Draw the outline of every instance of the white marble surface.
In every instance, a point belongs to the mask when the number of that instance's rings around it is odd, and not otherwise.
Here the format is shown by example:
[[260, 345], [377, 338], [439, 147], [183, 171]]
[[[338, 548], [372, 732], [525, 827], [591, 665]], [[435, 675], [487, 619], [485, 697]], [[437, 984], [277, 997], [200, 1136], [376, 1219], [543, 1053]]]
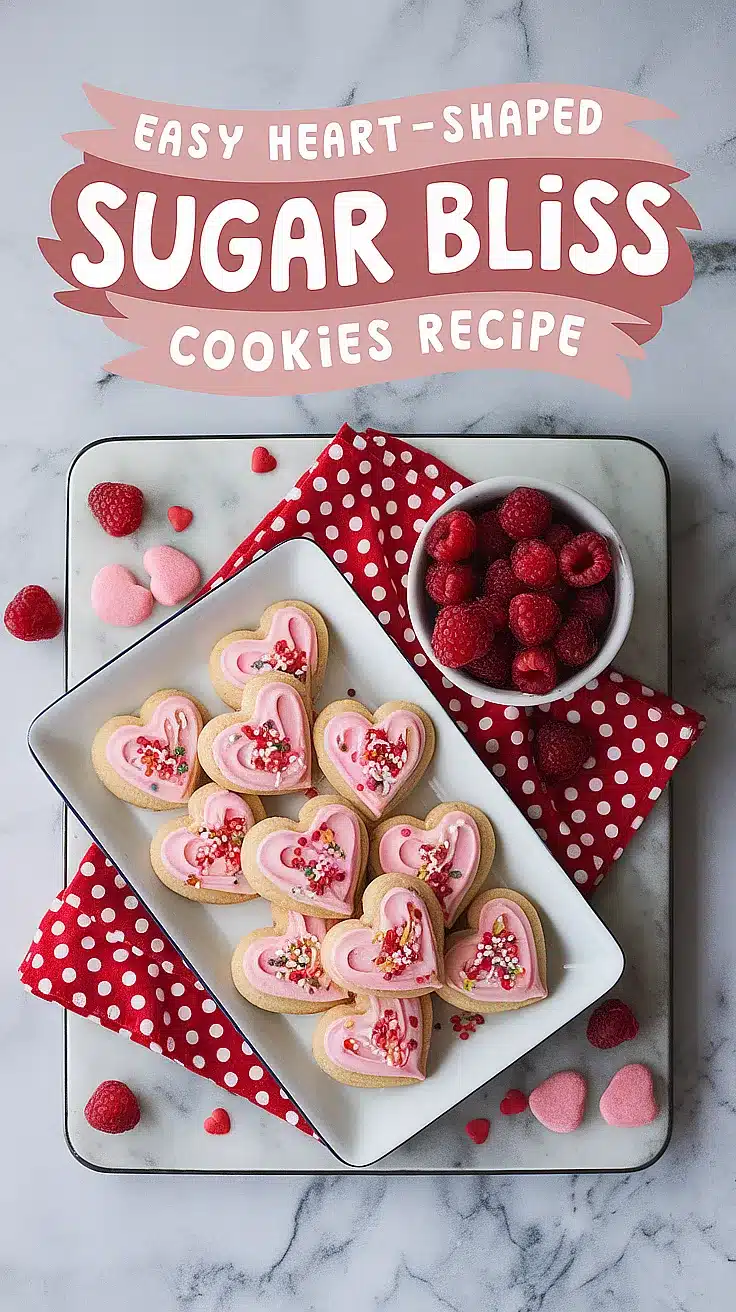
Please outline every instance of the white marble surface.
[[[73, 1162], [61, 1138], [59, 1015], [17, 990], [14, 973], [36, 914], [60, 884], [60, 811], [21, 745], [28, 720], [62, 687], [60, 644], [28, 649], [2, 639], [3, 672], [11, 685], [3, 774], [7, 803], [1, 824], [6, 902], [0, 928], [3, 1168], [0, 1185], [0, 1302], [12, 1311], [78, 1307], [185, 1309], [318, 1308], [345, 1296], [361, 1309], [503, 1308], [505, 1312], [724, 1308], [733, 1304], [734, 1154], [733, 820], [734, 656], [733, 628], [736, 444], [733, 414], [734, 234], [733, 10], [726, 0], [581, 3], [426, 0], [293, 4], [131, 0], [122, 8], [105, 0], [73, 0], [65, 6], [6, 4], [0, 16], [0, 56], [5, 196], [0, 218], [0, 271], [4, 293], [0, 385], [3, 410], [1, 561], [3, 596], [32, 579], [60, 589], [63, 565], [63, 480], [70, 459], [81, 446], [105, 433], [322, 432], [344, 418], [414, 432], [640, 433], [663, 451], [672, 471], [674, 524], [674, 689], [710, 716], [710, 728], [675, 785], [676, 883], [675, 1125], [672, 1146], [658, 1165], [637, 1175], [517, 1179], [145, 1179], [96, 1176]], [[100, 363], [112, 355], [112, 340], [98, 321], [73, 315], [52, 301], [55, 279], [36, 252], [35, 235], [48, 232], [48, 200], [55, 181], [74, 159], [59, 134], [95, 123], [78, 87], [82, 81], [185, 103], [258, 107], [315, 105], [517, 79], [557, 78], [635, 90], [668, 104], [682, 117], [656, 128], [692, 177], [682, 185], [704, 222], [695, 238], [696, 284], [683, 302], [665, 311], [664, 328], [633, 370], [633, 395], [628, 403], [584, 384], [520, 373], [443, 377], [344, 394], [256, 402], [190, 395], [104, 379]]]

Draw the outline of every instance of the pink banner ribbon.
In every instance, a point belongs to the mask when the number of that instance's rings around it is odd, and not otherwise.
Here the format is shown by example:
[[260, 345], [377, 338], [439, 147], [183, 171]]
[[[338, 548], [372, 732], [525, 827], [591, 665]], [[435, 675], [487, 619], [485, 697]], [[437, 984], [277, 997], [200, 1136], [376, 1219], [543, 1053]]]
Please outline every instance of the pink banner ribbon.
[[642, 358], [644, 351], [619, 325], [641, 323], [636, 316], [602, 305], [573, 298], [530, 293], [471, 293], [460, 298], [448, 295], [360, 307], [293, 314], [207, 310], [107, 294], [118, 317], [105, 319], [106, 326], [119, 337], [142, 348], [105, 364], [106, 370], [129, 378], [194, 391], [227, 395], [289, 395], [345, 389], [437, 373], [487, 368], [542, 370], [590, 381], [628, 398], [632, 386], [623, 357]]
[[295, 181], [361, 177], [478, 159], [558, 156], [615, 158], [672, 164], [670, 151], [630, 122], [677, 117], [672, 111], [648, 99], [617, 90], [560, 83], [520, 83], [427, 94], [346, 107], [302, 111], [258, 110], [237, 111], [175, 105], [128, 96], [88, 85], [83, 88], [91, 105], [111, 127], [67, 133], [63, 140], [88, 155], [161, 174], [226, 181]]

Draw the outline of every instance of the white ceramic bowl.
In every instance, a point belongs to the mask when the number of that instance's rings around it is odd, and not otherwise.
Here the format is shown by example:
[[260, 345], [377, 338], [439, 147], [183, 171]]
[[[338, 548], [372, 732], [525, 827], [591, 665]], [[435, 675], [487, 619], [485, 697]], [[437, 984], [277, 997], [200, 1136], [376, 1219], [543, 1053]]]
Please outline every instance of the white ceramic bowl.
[[[450, 682], [473, 697], [496, 704], [532, 707], [553, 702], [574, 693], [612, 663], [624, 641], [631, 623], [634, 601], [634, 582], [630, 559], [622, 539], [603, 512], [582, 495], [563, 485], [522, 476], [493, 478], [474, 483], [449, 499], [431, 517], [418, 538], [410, 563], [408, 581], [408, 606], [412, 627], [427, 656]], [[519, 486], [533, 487], [549, 495], [557, 512], [581, 525], [581, 531], [588, 529], [600, 533], [607, 541], [612, 554], [615, 586], [612, 615], [603, 642], [593, 661], [565, 679], [549, 694], [538, 696], [517, 691], [492, 688], [462, 670], [450, 669], [439, 662], [432, 651], [431, 638], [437, 607], [425, 591], [424, 580], [427, 565], [426, 538], [433, 524], [451, 510], [462, 509], [474, 515], [488, 508]]]

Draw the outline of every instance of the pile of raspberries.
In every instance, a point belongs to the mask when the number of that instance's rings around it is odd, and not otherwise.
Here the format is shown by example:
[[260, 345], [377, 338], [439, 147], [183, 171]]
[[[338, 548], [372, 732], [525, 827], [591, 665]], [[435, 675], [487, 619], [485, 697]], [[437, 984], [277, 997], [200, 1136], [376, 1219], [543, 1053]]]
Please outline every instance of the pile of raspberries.
[[518, 487], [501, 502], [474, 517], [462, 510], [449, 511], [434, 524], [425, 541], [429, 559], [425, 582], [427, 593], [440, 608], [433, 627], [432, 648], [439, 662], [452, 669], [460, 668], [496, 689], [513, 689], [540, 696], [548, 694], [573, 671], [589, 664], [596, 654], [612, 610], [612, 557], [605, 537], [555, 516], [552, 501], [538, 489]]

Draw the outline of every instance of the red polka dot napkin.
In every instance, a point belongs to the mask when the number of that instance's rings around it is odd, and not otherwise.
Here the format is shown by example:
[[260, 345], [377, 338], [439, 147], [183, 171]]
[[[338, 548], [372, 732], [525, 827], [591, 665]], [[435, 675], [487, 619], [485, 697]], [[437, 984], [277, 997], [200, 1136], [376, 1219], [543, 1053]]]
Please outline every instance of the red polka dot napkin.
[[[406, 606], [406, 570], [417, 535], [435, 509], [470, 481], [420, 449], [373, 429], [359, 435], [345, 425], [285, 498], [239, 546], [207, 588], [214, 587], [278, 543], [302, 535], [322, 546], [400, 649], [412, 660], [433, 692], [584, 894], [589, 894], [626, 847], [705, 725], [697, 712], [611, 668], [573, 696], [533, 714], [472, 699], [449, 684], [429, 662], [410, 628]], [[47, 913], [19, 970], [26, 987], [177, 1061], [308, 1132], [312, 1130], [168, 942], [144, 915], [125, 880], [93, 845], [72, 882]], [[548, 786], [536, 771], [532, 748], [535, 723], [544, 714], [582, 724], [590, 733], [595, 750], [578, 777], [569, 785]]]

